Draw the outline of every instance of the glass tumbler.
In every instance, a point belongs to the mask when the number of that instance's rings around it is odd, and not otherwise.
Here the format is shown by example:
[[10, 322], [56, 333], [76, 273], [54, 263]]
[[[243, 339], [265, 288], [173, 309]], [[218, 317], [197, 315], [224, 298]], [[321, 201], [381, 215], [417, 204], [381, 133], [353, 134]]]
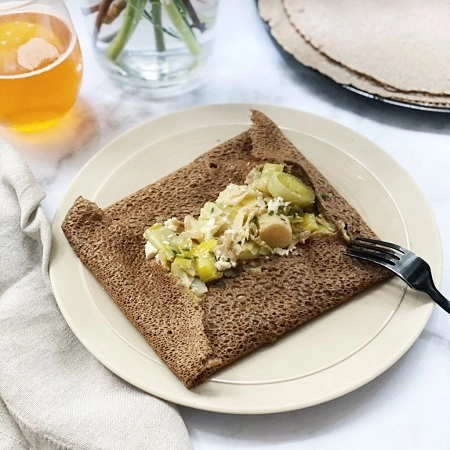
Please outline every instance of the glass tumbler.
[[70, 110], [77, 98], [82, 76], [82, 58], [80, 48], [75, 31], [68, 12], [62, 0], [0, 0], [0, 125], [21, 132], [32, 132], [50, 127]]

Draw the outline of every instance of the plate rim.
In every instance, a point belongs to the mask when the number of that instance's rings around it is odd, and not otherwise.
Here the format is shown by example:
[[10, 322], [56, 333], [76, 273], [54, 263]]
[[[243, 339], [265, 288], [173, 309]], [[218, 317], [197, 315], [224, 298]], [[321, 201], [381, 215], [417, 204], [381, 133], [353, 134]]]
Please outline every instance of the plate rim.
[[[280, 106], [261, 104], [233, 103], [235, 104], [215, 104], [180, 110], [140, 124], [117, 137], [101, 149], [82, 167], [69, 186], [56, 211], [52, 226], [53, 244], [50, 259], [49, 272], [57, 303], [67, 323], [77, 337], [90, 352], [104, 365], [117, 375], [139, 388], [166, 400], [186, 406], [208, 411], [239, 414], [261, 414], [283, 412], [315, 405], [328, 401], [352, 391], [374, 379], [398, 361], [414, 343], [426, 325], [434, 307], [433, 301], [427, 302], [422, 306], [417, 325], [409, 340], [387, 361], [363, 379], [324, 395], [312, 402], [305, 402], [289, 399], [281, 405], [273, 405], [264, 408], [238, 405], [206, 403], [194, 391], [189, 391], [187, 398], [180, 399], [173, 395], [160, 396], [160, 393], [150, 392], [147, 386], [130, 376], [120, 363], [121, 359], [111, 360], [111, 354], [106, 357], [100, 353], [107, 350], [107, 342], [102, 342], [95, 346], [80, 330], [79, 321], [83, 319], [68, 309], [64, 299], [59, 290], [56, 267], [61, 256], [61, 245], [67, 248], [68, 244], [61, 241], [61, 233], [60, 225], [69, 205], [73, 202], [75, 193], [85, 172], [96, 165], [109, 152], [128, 140], [140, 142], [142, 132], [149, 128], [158, 128], [161, 123], [173, 121], [177, 122], [186, 117], [193, 117], [199, 114], [210, 114], [213, 119], [216, 112], [219, 121], [224, 119], [218, 112], [224, 113], [226, 117], [231, 118], [236, 115], [241, 117], [236, 124], [242, 124], [242, 114], [247, 111], [249, 126], [251, 122], [248, 113], [250, 109], [258, 109], [267, 114], [282, 128], [290, 128], [277, 121], [276, 116], [290, 117], [283, 122], [284, 124], [299, 121], [307, 128], [317, 123], [341, 132], [342, 136], [337, 140], [342, 142], [338, 145], [327, 138], [326, 142], [338, 146], [353, 141], [353, 147], [356, 143], [367, 145], [376, 153], [386, 160], [397, 173], [401, 173], [409, 182], [426, 211], [427, 224], [431, 232], [431, 239], [437, 252], [433, 257], [432, 265], [436, 273], [436, 284], [439, 285], [442, 272], [442, 249], [438, 228], [431, 209], [420, 190], [404, 169], [387, 153], [368, 139], [351, 129], [329, 119], [299, 110]], [[104, 324], [97, 316], [96, 321], [100, 332], [105, 332]], [[408, 295], [413, 299], [418, 295], [412, 291], [408, 291]], [[237, 387], [237, 394], [241, 389]], [[318, 139], [324, 139], [313, 135]]]

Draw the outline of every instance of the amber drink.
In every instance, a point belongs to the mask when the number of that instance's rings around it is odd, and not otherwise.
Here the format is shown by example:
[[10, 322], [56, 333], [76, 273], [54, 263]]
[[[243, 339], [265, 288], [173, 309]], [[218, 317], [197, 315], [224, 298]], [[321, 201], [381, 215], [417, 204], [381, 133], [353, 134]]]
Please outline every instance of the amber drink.
[[77, 97], [82, 77], [82, 58], [79, 44], [67, 11], [61, 0], [7, 1], [0, 1], [0, 125], [22, 132], [31, 132], [50, 127], [71, 109]]

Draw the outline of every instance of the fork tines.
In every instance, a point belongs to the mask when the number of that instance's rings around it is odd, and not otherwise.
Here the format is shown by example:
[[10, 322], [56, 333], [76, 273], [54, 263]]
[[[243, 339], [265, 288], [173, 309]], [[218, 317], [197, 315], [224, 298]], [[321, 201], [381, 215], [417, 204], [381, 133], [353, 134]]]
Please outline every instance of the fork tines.
[[345, 253], [350, 256], [382, 264], [388, 264], [395, 265], [407, 251], [407, 250], [400, 246], [392, 243], [383, 241], [359, 237], [352, 241], [351, 245], [347, 248]]
[[347, 248], [345, 255], [372, 262], [385, 267], [399, 277], [413, 289], [426, 293], [440, 306], [447, 312], [450, 313], [450, 301], [443, 296], [438, 290], [434, 284], [430, 267], [426, 261], [416, 255], [411, 251], [392, 243], [365, 238], [356, 238]]

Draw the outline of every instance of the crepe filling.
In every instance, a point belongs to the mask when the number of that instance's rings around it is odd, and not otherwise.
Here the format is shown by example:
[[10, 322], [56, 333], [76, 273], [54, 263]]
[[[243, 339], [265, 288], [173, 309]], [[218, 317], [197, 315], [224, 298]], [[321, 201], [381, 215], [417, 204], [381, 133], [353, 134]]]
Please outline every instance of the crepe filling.
[[187, 215], [183, 220], [173, 217], [162, 223], [156, 223], [144, 231], [146, 258], [156, 260], [199, 298], [208, 291], [206, 283], [219, 279], [227, 272], [239, 264], [258, 257], [273, 254], [284, 256], [294, 252], [297, 244], [304, 243], [311, 235], [335, 233], [335, 229], [321, 214], [314, 211], [315, 197], [313, 190], [297, 177], [285, 172], [283, 164], [266, 163], [262, 166], [254, 168], [249, 172], [243, 185], [229, 184], [219, 195], [215, 201], [207, 202], [201, 209], [198, 217]]

